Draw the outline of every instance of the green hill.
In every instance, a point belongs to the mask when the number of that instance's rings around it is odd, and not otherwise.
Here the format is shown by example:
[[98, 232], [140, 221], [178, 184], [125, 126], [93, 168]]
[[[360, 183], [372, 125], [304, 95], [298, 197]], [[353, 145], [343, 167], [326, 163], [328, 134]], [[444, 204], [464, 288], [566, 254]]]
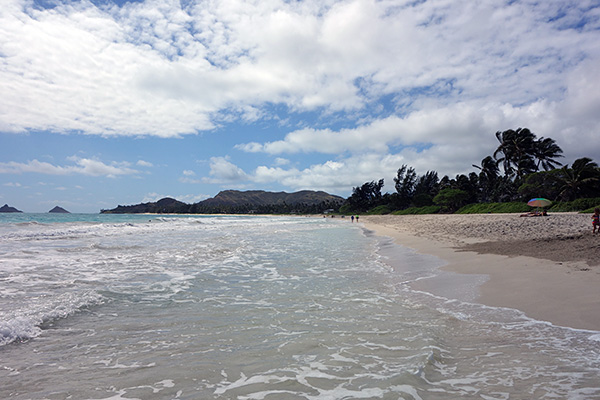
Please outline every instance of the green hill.
[[332, 195], [322, 191], [312, 191], [306, 190], [293, 193], [280, 192], [224, 190], [220, 192], [214, 197], [190, 205], [171, 198], [164, 198], [156, 202], [145, 203], [125, 206], [120, 205], [113, 210], [101, 210], [101, 213], [202, 213], [260, 213], [264, 214], [273, 213], [320, 213], [328, 209], [337, 209], [345, 200], [341, 197]]

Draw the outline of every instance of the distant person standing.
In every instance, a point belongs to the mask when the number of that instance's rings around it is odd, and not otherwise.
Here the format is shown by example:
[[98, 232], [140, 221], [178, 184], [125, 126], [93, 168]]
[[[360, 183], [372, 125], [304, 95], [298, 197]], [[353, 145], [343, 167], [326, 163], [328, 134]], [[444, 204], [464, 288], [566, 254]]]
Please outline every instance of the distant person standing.
[[600, 233], [600, 208], [595, 208], [594, 210], [594, 214], [592, 215], [593, 233]]
[[359, 220], [359, 216], [357, 214], [356, 219], [357, 224]]
[[354, 217], [352, 214], [351, 219], [352, 224], [354, 221]]

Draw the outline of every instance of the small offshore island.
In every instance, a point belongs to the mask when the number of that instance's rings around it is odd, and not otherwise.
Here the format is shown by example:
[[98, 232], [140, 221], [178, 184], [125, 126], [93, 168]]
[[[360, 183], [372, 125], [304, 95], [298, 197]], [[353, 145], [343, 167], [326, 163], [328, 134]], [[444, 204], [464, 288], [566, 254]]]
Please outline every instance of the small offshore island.
[[59, 206], [55, 206], [54, 208], [47, 212], [52, 213], [56, 213], [69, 214], [70, 212], [63, 208]]
[[23, 212], [19, 210], [6, 204], [4, 206], [0, 207], [0, 213], [21, 213]]
[[[5, 206], [0, 207], [0, 213], [23, 213], [23, 211], [17, 209], [8, 205], [8, 204], [3, 205]], [[59, 206], [55, 206], [54, 208], [48, 211], [48, 213], [55, 213], [70, 214], [70, 212], [63, 208]]]

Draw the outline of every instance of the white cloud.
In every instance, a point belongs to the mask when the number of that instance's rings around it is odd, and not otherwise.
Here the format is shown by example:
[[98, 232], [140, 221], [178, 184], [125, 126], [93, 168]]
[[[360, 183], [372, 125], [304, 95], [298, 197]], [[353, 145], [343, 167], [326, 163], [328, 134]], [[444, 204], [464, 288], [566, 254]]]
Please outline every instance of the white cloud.
[[130, 168], [128, 163], [114, 163], [109, 165], [97, 160], [81, 158], [71, 158], [71, 160], [76, 162], [76, 165], [60, 166], [55, 165], [45, 162], [41, 162], [35, 159], [26, 163], [12, 162], [0, 162], [0, 173], [10, 174], [33, 173], [52, 175], [64, 175], [79, 174], [91, 176], [102, 176], [113, 177], [121, 175], [130, 175], [138, 173], [138, 171]]
[[138, 171], [130, 168], [128, 163], [124, 162], [120, 163], [114, 163], [110, 165], [105, 164], [101, 161], [89, 159], [80, 159], [76, 161], [79, 167], [70, 168], [74, 171], [85, 175], [114, 177], [120, 175], [129, 175], [138, 173]]
[[[336, 131], [329, 129], [303, 129], [289, 133], [283, 140], [263, 144], [255, 143], [239, 145], [235, 148], [250, 152], [265, 152], [271, 154], [310, 152], [330, 154], [351, 153], [358, 154], [368, 152], [385, 153], [389, 151], [391, 146], [400, 146], [404, 147], [454, 144], [458, 146], [471, 145], [480, 145], [482, 135], [488, 135], [488, 139], [493, 136], [494, 129], [507, 123], [508, 118], [503, 114], [502, 105], [498, 104], [491, 108], [484, 107], [462, 103], [446, 108], [416, 111], [404, 118], [393, 116], [377, 120], [355, 128]], [[484, 140], [487, 144], [490, 140]]]
[[[244, 179], [244, 183], [249, 183], [262, 185], [267, 184], [278, 184], [296, 190], [308, 189], [317, 190], [324, 190], [332, 193], [347, 194], [353, 186], [357, 186], [368, 181], [384, 178], [387, 183], [387, 188], [393, 192], [393, 178], [402, 164], [415, 165], [421, 155], [411, 152], [399, 154], [384, 155], [373, 153], [359, 155], [339, 160], [330, 160], [320, 164], [315, 164], [303, 169], [259, 166], [251, 173], [245, 173], [238, 167], [228, 162], [230, 168], [238, 172]], [[423, 169], [419, 170], [420, 165], [416, 165], [418, 173], [426, 173]], [[242, 183], [241, 177], [237, 182]]]
[[270, 154], [302, 153], [347, 154], [377, 153], [382, 155], [400, 150], [406, 154], [413, 152], [417, 155], [412, 162], [426, 168], [437, 169], [443, 173], [460, 173], [493, 152], [498, 144], [494, 135], [495, 131], [525, 127], [531, 128], [538, 137], [552, 137], [565, 151], [566, 160], [590, 155], [590, 146], [595, 148], [600, 129], [597, 119], [600, 114], [600, 89], [588, 91], [583, 88], [598, 86], [590, 69], [581, 67], [583, 71], [578, 71], [576, 83], [569, 86], [569, 94], [563, 102], [538, 101], [524, 106], [516, 107], [509, 104], [473, 102], [456, 104], [442, 108], [423, 109], [409, 114], [403, 118], [392, 116], [350, 129], [333, 130], [329, 129], [301, 129], [287, 134], [283, 140], [261, 144], [256, 142], [238, 145], [237, 149], [249, 152], [264, 152]]
[[228, 183], [238, 183], [247, 180], [248, 178], [247, 174], [240, 168], [229, 161], [224, 157], [212, 157], [210, 160], [210, 178], [204, 178], [202, 182], [209, 183], [215, 183], [219, 184]]
[[150, 192], [152, 193], [147, 193], [144, 197], [141, 202], [144, 203], [151, 202], [155, 202], [161, 199], [166, 198], [173, 198], [177, 200], [188, 204], [192, 204], [206, 199], [212, 196], [204, 194], [191, 194], [169, 195], [161, 194], [154, 192]]
[[288, 165], [290, 162], [289, 160], [284, 158], [278, 157], [277, 157], [274, 162], [275, 165], [278, 166]]
[[[565, 151], [565, 162], [600, 152], [600, 22], [597, 5], [586, 2], [566, 2], [435, 0], [408, 2], [401, 0], [254, 1], [232, 0], [226, 2], [145, 0], [117, 6], [109, 2], [97, 8], [92, 2], [57, 2], [52, 9], [44, 9], [29, 0], [5, 0], [0, 17], [0, 132], [53, 132], [91, 135], [176, 137], [226, 127], [216, 134], [237, 135], [235, 149], [269, 155], [242, 169], [227, 157], [211, 157], [207, 176], [197, 178], [193, 171], [174, 172], [182, 183], [240, 186], [275, 182], [293, 189], [317, 188], [338, 192], [382, 176], [390, 186], [396, 170], [404, 163], [415, 167], [419, 174], [431, 169], [449, 175], [468, 172], [497, 146], [494, 131], [528, 126], [536, 135], [553, 138]], [[36, 155], [26, 162], [0, 162], [0, 173], [105, 176], [135, 175], [154, 164], [141, 159], [136, 162], [107, 162], [86, 158], [71, 158], [65, 166]], [[241, 130], [236, 122], [253, 124], [257, 127], [292, 127], [262, 135], [258, 129]], [[319, 162], [302, 159], [308, 153], [326, 154]], [[214, 148], [212, 154], [227, 154], [230, 149]]]
[[153, 167], [153, 164], [147, 161], [142, 160], [138, 160], [136, 164], [137, 165], [143, 167]]
[[282, 104], [290, 110], [345, 111], [348, 119], [360, 118], [384, 96], [389, 96], [399, 115], [419, 110], [443, 108], [458, 101], [526, 105], [545, 99], [559, 102], [566, 88], [565, 72], [573, 71], [584, 59], [597, 71], [599, 48], [597, 20], [585, 4], [567, 2], [474, 2], [465, 0], [449, 3], [441, 0], [407, 3], [402, 0], [379, 2], [372, 0], [286, 2], [282, 0], [255, 3], [239, 0], [224, 2], [188, 2], [183, 9], [180, 2], [147, 1], [125, 3], [122, 7], [94, 6], [91, 2], [61, 3], [46, 11], [25, 0], [6, 0], [0, 19], [0, 51], [4, 56], [0, 69], [0, 130], [15, 132], [42, 130], [108, 135], [149, 135], [172, 137], [215, 128], [215, 122], [236, 119], [251, 121], [272, 117], [264, 111], [272, 104]]

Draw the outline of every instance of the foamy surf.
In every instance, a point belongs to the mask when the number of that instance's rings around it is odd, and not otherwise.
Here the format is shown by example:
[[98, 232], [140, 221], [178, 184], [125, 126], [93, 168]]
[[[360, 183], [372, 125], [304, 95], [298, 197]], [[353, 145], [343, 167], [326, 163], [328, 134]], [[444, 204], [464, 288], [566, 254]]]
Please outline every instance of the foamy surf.
[[410, 283], [439, 272], [440, 262], [367, 235], [357, 225], [341, 219], [287, 217], [135, 216], [103, 217], [91, 216], [89, 221], [46, 222], [35, 224], [0, 223], [0, 264], [0, 397], [19, 399], [65, 398], [129, 399], [134, 398], [297, 399], [441, 399], [470, 397], [495, 399], [540, 398], [599, 399], [600, 341], [598, 333], [570, 330], [527, 318], [517, 311], [477, 305], [469, 296], [437, 295], [412, 289]]

